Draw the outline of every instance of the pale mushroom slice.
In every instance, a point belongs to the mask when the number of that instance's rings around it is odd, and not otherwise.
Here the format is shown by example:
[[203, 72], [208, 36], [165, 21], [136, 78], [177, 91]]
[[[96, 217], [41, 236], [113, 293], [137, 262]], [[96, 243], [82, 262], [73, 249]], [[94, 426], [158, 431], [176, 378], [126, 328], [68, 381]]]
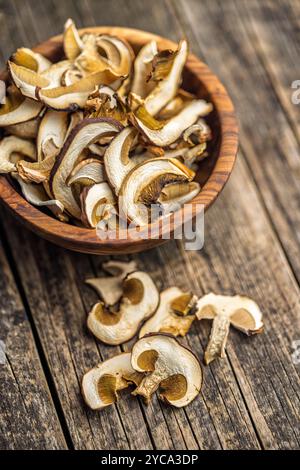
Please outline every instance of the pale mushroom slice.
[[186, 40], [181, 40], [178, 46], [178, 49], [175, 54], [175, 57], [171, 59], [172, 63], [168, 75], [164, 79], [158, 82], [156, 86], [152, 91], [146, 98], [144, 104], [147, 111], [150, 115], [155, 116], [176, 94], [180, 85], [182, 78], [182, 73], [188, 54], [188, 44]]
[[192, 181], [193, 182], [181, 183], [177, 183], [168, 185], [163, 188], [158, 199], [158, 201], [163, 209], [164, 214], [175, 212], [183, 206], [193, 200], [199, 193], [201, 188], [198, 182]]
[[148, 208], [151, 204], [155, 204], [164, 186], [171, 183], [184, 182], [190, 181], [194, 178], [195, 173], [177, 160], [176, 159], [154, 158], [138, 165], [130, 171], [123, 182], [119, 195], [119, 208], [120, 216], [125, 219], [127, 218], [137, 226], [144, 226], [148, 224], [150, 214]]
[[82, 220], [85, 225], [89, 227], [95, 228], [101, 220], [108, 217], [108, 212], [111, 212], [114, 208], [116, 201], [115, 197], [109, 185], [105, 181], [88, 187], [84, 188], [80, 196], [82, 212]]
[[14, 63], [15, 62], [8, 61], [8, 68], [12, 79], [17, 88], [19, 88], [22, 94], [27, 97], [36, 100], [38, 99], [36, 93], [39, 88], [45, 88], [50, 85], [50, 81], [45, 77], [34, 71], [23, 66], [20, 66]]
[[119, 194], [122, 183], [127, 174], [135, 167], [137, 163], [135, 158], [130, 158], [129, 153], [135, 141], [137, 134], [136, 128], [131, 127], [127, 127], [120, 132], [112, 141], [105, 152], [104, 157], [104, 163], [106, 172], [108, 179], [117, 196]]
[[94, 158], [88, 158], [77, 164], [71, 173], [66, 185], [70, 186], [73, 184], [79, 184], [85, 186], [98, 183], [104, 182], [106, 178], [104, 171], [104, 166], [102, 162]]
[[66, 56], [69, 60], [74, 61], [81, 52], [84, 46], [74, 23], [72, 19], [69, 18], [66, 22], [64, 26], [63, 44], [64, 50]]
[[41, 73], [50, 68], [53, 63], [41, 54], [36, 52], [35, 52], [28, 48], [23, 47], [17, 49], [13, 55], [11, 60], [17, 65], [22, 66], [31, 70]]
[[[107, 64], [111, 67], [113, 71], [121, 77], [126, 77], [130, 74], [133, 60], [134, 58], [134, 54], [132, 49], [128, 42], [115, 36], [109, 35], [101, 35], [96, 38], [96, 42], [98, 49], [103, 50], [107, 58]], [[103, 55], [102, 59], [103, 61], [104, 57]]]
[[115, 403], [118, 399], [118, 391], [125, 389], [132, 384], [137, 385], [141, 380], [143, 375], [136, 372], [131, 365], [131, 353], [125, 353], [123, 352], [101, 363], [86, 373], [83, 378], [82, 383], [82, 392], [84, 400], [89, 407], [94, 410], [100, 410]]
[[89, 329], [98, 339], [107, 344], [114, 345], [120, 345], [130, 340], [137, 332], [141, 323], [151, 316], [155, 311], [159, 302], [159, 293], [151, 277], [146, 273], [139, 270], [127, 275], [122, 284], [123, 293], [120, 302], [119, 308], [113, 310], [101, 302], [97, 303], [93, 308], [89, 314], [87, 324]]
[[132, 115], [133, 122], [137, 127], [146, 137], [148, 139], [157, 146], [166, 147], [176, 141], [186, 129], [194, 123], [201, 116], [205, 116], [212, 111], [212, 104], [208, 103], [204, 100], [193, 100], [174, 117], [167, 121], [158, 121], [148, 114], [146, 109], [144, 106], [140, 106]]
[[81, 210], [72, 192], [72, 188], [66, 184], [69, 177], [73, 169], [78, 162], [82, 151], [92, 143], [102, 137], [109, 135], [113, 135], [119, 132], [123, 128], [118, 122], [111, 119], [97, 118], [99, 119], [83, 119], [72, 131], [64, 145], [61, 152], [58, 157], [50, 178], [50, 188], [55, 198], [61, 201], [67, 211], [76, 218], [80, 219], [81, 215]]
[[20, 176], [16, 174], [12, 174], [19, 184], [23, 195], [28, 202], [35, 206], [42, 207], [46, 207], [58, 218], [64, 221], [65, 219], [63, 214], [64, 208], [60, 201], [54, 200], [49, 200], [49, 199], [43, 187], [39, 185], [24, 182]]
[[177, 287], [170, 287], [160, 293], [160, 301], [158, 309], [152, 317], [144, 323], [139, 333], [140, 338], [149, 333], [169, 333], [175, 336], [185, 336], [189, 330], [195, 318], [194, 312], [194, 308], [197, 301], [197, 297], [191, 293], [183, 291]]
[[19, 153], [33, 160], [35, 159], [36, 155], [36, 151], [35, 146], [32, 141], [27, 140], [16, 136], [7, 136], [2, 139], [0, 143], [0, 173], [9, 173], [16, 170], [16, 164], [11, 161], [11, 157], [13, 153]]
[[131, 86], [131, 92], [137, 95], [141, 98], [145, 98], [154, 88], [156, 85], [156, 83], [148, 80], [152, 67], [152, 61], [154, 57], [157, 53], [157, 43], [153, 40], [148, 43], [140, 49], [139, 53], [138, 53], [134, 62], [134, 69], [133, 78]]
[[22, 96], [20, 92], [11, 94], [6, 97], [6, 101], [0, 108], [0, 127], [12, 126], [18, 124], [27, 122], [32, 120], [38, 117], [42, 110], [43, 104], [41, 103]]
[[213, 323], [209, 341], [206, 349], [204, 358], [205, 364], [209, 364], [217, 357], [226, 357], [225, 349], [230, 326], [231, 325], [248, 335], [254, 335], [263, 331], [262, 313], [258, 305], [250, 298], [238, 295], [230, 296], [217, 295], [213, 293], [210, 293], [198, 300], [196, 315], [199, 320], [206, 319], [212, 319]]
[[87, 284], [94, 288], [100, 297], [105, 303], [106, 305], [111, 306], [117, 303], [120, 299], [123, 293], [123, 281], [126, 277], [130, 273], [137, 270], [137, 267], [135, 261], [124, 262], [115, 260], [111, 260], [102, 264], [102, 269], [112, 275], [109, 277], [93, 278], [85, 280]]
[[39, 128], [37, 139], [37, 153], [38, 161], [41, 161], [45, 158], [58, 155], [60, 150], [63, 145], [66, 136], [68, 125], [68, 113], [64, 112], [60, 112], [50, 109], [46, 111], [46, 112], [41, 121]]
[[37, 183], [41, 183], [48, 182], [50, 175], [56, 160], [56, 155], [51, 155], [43, 160], [36, 162], [29, 162], [25, 160], [21, 160], [16, 163], [16, 169], [19, 175], [24, 182], [31, 183], [29, 182]]
[[134, 370], [141, 373], [147, 373], [135, 390], [133, 391], [133, 395], [141, 395], [148, 404], [152, 396], [158, 389], [162, 390], [158, 397], [163, 401], [177, 407], [182, 407], [187, 405], [200, 393], [202, 382], [202, 371], [200, 363], [194, 354], [188, 349], [182, 345], [171, 335], [154, 333], [143, 337], [137, 341], [133, 347], [131, 357], [131, 363]]

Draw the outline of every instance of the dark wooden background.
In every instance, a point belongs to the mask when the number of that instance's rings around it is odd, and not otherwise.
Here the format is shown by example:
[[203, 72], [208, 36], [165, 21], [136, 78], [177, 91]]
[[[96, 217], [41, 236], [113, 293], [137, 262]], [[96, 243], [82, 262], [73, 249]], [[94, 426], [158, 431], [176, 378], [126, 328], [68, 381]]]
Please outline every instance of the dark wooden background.
[[[299, 366], [292, 361], [293, 341], [300, 340], [300, 303], [299, 292], [300, 270], [300, 107], [291, 103], [291, 82], [300, 78], [299, 61], [300, 1], [284, 0], [72, 0], [0, 0], [0, 51], [2, 64], [18, 46], [31, 46], [61, 32], [66, 18], [71, 16], [79, 26], [100, 25], [121, 25], [140, 28], [176, 39], [186, 35], [194, 52], [206, 61], [227, 87], [236, 105], [240, 122], [240, 152], [233, 176], [222, 195], [206, 215], [205, 248], [199, 252], [185, 252], [181, 243], [171, 242], [160, 248], [135, 257], [142, 268], [152, 273], [157, 283], [164, 287], [175, 284], [202, 294], [212, 290], [219, 293], [244, 293], [254, 298], [264, 310], [266, 329], [264, 334], [250, 339], [233, 330], [230, 334], [227, 359], [216, 361], [204, 370], [204, 383], [201, 395], [188, 408], [175, 410], [162, 404], [155, 398], [149, 406], [127, 395], [115, 406], [98, 413], [89, 411], [83, 404], [80, 393], [80, 381], [85, 371], [104, 358], [114, 355], [116, 349], [98, 344], [85, 329], [86, 312], [97, 298], [83, 282], [85, 278], [100, 273], [101, 258], [71, 253], [43, 241], [16, 224], [5, 211], [1, 211], [0, 282], [0, 338], [6, 346], [6, 363], [0, 366], [0, 449], [129, 449], [299, 449], [300, 437], [299, 417], [300, 407]], [[208, 338], [210, 324], [203, 322], [194, 326], [186, 341], [201, 357]]]

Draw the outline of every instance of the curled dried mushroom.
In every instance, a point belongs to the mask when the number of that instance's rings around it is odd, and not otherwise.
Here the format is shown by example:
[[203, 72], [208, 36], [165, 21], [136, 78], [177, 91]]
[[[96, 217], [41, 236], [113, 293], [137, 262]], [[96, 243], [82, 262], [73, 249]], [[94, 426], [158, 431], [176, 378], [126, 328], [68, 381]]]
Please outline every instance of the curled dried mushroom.
[[258, 305], [250, 298], [238, 295], [232, 296], [226, 296], [210, 293], [201, 298], [197, 303], [196, 315], [199, 320], [206, 319], [214, 320], [213, 321], [209, 342], [206, 349], [204, 359], [205, 363], [208, 364], [213, 361], [216, 357], [226, 357], [225, 349], [230, 326], [231, 325], [250, 336], [259, 333], [263, 331], [262, 313]]

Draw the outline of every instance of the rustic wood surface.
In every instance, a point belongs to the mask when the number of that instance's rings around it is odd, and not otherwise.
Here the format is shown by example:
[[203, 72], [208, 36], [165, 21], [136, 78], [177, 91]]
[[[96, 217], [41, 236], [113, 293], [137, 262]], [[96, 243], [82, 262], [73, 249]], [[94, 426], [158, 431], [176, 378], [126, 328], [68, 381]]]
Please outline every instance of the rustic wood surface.
[[[86, 313], [97, 298], [84, 283], [84, 278], [101, 273], [102, 257], [71, 253], [46, 242], [17, 225], [5, 210], [1, 212], [0, 287], [0, 339], [6, 346], [6, 363], [0, 365], [0, 448], [153, 449], [300, 449], [300, 365], [292, 362], [293, 340], [300, 340], [300, 304], [299, 289], [300, 273], [299, 248], [300, 210], [299, 107], [291, 103], [291, 83], [298, 78], [300, 5], [298, 1], [168, 0], [85, 0], [77, 1], [45, 0], [0, 1], [1, 53], [2, 63], [20, 45], [30, 46], [60, 32], [65, 19], [70, 16], [81, 26], [116, 25], [140, 28], [176, 39], [186, 35], [190, 40], [193, 52], [203, 59], [226, 85], [238, 110], [241, 134], [241, 150], [233, 175], [223, 193], [207, 214], [205, 222], [205, 248], [198, 252], [185, 251], [181, 242], [171, 242], [160, 248], [134, 256], [141, 268], [151, 272], [159, 286], [179, 285], [184, 288], [193, 288], [198, 295], [212, 290], [221, 293], [241, 292], [254, 298], [263, 308], [266, 326], [265, 333], [250, 339], [235, 331], [230, 332], [226, 359], [216, 361], [204, 369], [204, 384], [200, 397], [184, 410], [166, 407], [155, 398], [149, 407], [125, 393], [117, 405], [98, 413], [89, 411], [82, 402], [79, 386], [83, 373], [102, 359], [113, 355], [117, 349], [97, 343], [87, 331], [85, 324]], [[204, 322], [194, 325], [186, 341], [202, 357], [211, 325]]]

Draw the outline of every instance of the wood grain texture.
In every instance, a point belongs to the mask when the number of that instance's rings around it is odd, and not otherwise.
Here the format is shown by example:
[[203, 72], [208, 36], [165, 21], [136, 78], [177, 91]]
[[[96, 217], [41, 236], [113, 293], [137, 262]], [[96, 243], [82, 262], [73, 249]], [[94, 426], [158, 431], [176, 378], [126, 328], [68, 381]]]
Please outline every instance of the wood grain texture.
[[[14, 23], [18, 23], [18, 33], [3, 45], [8, 53], [27, 39], [29, 46], [60, 31], [66, 17], [71, 15], [81, 26], [109, 23], [147, 29], [176, 40], [185, 34], [190, 37], [193, 50], [207, 61], [222, 77], [240, 110], [242, 133], [242, 148], [233, 174], [222, 195], [208, 212], [205, 221], [205, 247], [199, 252], [185, 252], [183, 244], [173, 242], [134, 257], [141, 268], [150, 273], [160, 288], [175, 285], [194, 290], [198, 295], [212, 291], [219, 293], [244, 293], [254, 298], [263, 309], [266, 326], [264, 335], [248, 338], [235, 330], [230, 332], [226, 359], [217, 361], [204, 368], [204, 383], [201, 395], [187, 409], [175, 410], [160, 403], [156, 397], [149, 407], [125, 393], [117, 405], [100, 413], [89, 412], [83, 403], [79, 391], [79, 384], [83, 373], [99, 361], [112, 356], [120, 349], [98, 344], [86, 330], [86, 313], [98, 298], [89, 287], [84, 285], [84, 278], [103, 274], [100, 266], [105, 257], [83, 255], [62, 250], [17, 227], [13, 219], [4, 212], [2, 217], [11, 252], [48, 365], [62, 410], [60, 420], [66, 421], [74, 448], [221, 449], [300, 449], [299, 427], [300, 391], [299, 366], [291, 361], [292, 341], [300, 338], [300, 316], [299, 287], [287, 261], [286, 252], [294, 269], [298, 262], [297, 215], [296, 201], [299, 195], [287, 157], [297, 160], [297, 146], [288, 147], [279, 158], [271, 142], [281, 140], [268, 121], [280, 121], [280, 131], [291, 143], [293, 134], [286, 124], [289, 120], [278, 104], [278, 94], [270, 81], [265, 82], [268, 73], [258, 57], [262, 49], [257, 50], [247, 12], [240, 10], [241, 2], [191, 1], [174, 2], [157, 0], [146, 2], [131, 0], [101, 1], [97, 0], [75, 1], [46, 0], [37, 6], [34, 1], [5, 2], [5, 31], [13, 31]], [[201, 359], [208, 340], [210, 322], [197, 322], [186, 340]], [[259, 106], [258, 90], [253, 88], [253, 82], [262, 90], [266, 106]], [[288, 23], [278, 22], [279, 35], [287, 34]], [[34, 13], [39, 11], [41, 22], [34, 25]], [[278, 193], [285, 205], [271, 204], [272, 198], [278, 202]], [[270, 4], [262, 0], [258, 9], [261, 16], [264, 5]], [[27, 29], [19, 27], [25, 17]], [[292, 2], [275, 2], [284, 7]], [[123, 349], [127, 350], [132, 346], [130, 341]], [[264, 16], [265, 28], [270, 27]], [[294, 217], [297, 223], [293, 235]], [[287, 193], [291, 198], [289, 208]], [[15, 422], [9, 426], [14, 430]]]
[[[209, 119], [214, 138], [210, 156], [201, 163], [197, 172], [196, 179], [201, 183], [201, 192], [190, 202], [191, 218], [202, 210], [202, 204], [206, 210], [215, 200], [225, 185], [232, 171], [238, 146], [237, 125], [233, 105], [223, 86], [215, 75], [195, 56], [190, 54], [186, 64], [184, 86], [200, 97], [212, 102], [214, 109]], [[98, 254], [122, 254], [140, 252], [166, 242], [167, 236], [171, 236], [180, 225], [172, 215], [170, 219], [170, 235], [167, 231], [169, 227], [161, 228], [158, 223], [154, 223], [148, 228], [154, 231], [157, 226], [158, 237], [141, 237], [137, 239], [133, 230], [129, 230], [123, 235], [118, 233], [115, 237], [103, 240], [97, 236], [96, 230], [83, 228], [61, 222], [39, 210], [30, 204], [19, 194], [6, 177], [2, 176], [0, 180], [0, 200], [4, 202], [19, 221], [39, 235], [63, 247], [82, 252]], [[172, 48], [176, 50], [176, 44], [159, 36], [133, 29], [116, 27], [96, 27], [80, 31], [83, 33], [89, 31], [99, 34], [108, 33], [128, 40], [133, 47], [137, 50], [152, 39], [156, 40], [160, 49]], [[53, 61], [60, 59], [62, 55], [62, 36], [56, 36], [38, 46], [34, 49]]]

